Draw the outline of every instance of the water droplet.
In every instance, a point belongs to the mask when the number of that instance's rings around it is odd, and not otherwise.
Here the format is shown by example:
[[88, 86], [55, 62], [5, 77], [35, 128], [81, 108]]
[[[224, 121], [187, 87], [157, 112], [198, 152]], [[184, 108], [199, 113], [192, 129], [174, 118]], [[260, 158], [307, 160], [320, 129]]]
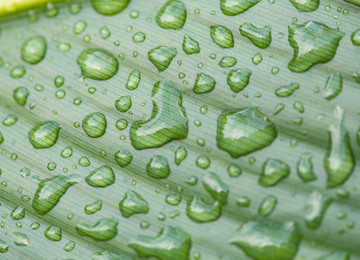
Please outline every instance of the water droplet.
[[9, 246], [4, 240], [0, 239], [0, 253], [6, 253], [8, 251], [9, 247]]
[[234, 46], [234, 41], [232, 32], [227, 28], [223, 26], [219, 25], [212, 25], [214, 26], [210, 26], [210, 35], [212, 39], [219, 47], [224, 48], [233, 48]]
[[220, 204], [225, 205], [227, 202], [227, 200], [229, 192], [229, 187], [222, 180], [218, 175], [212, 172], [209, 172], [203, 179], [203, 183], [204, 187], [208, 193], [212, 196], [212, 198], [220, 203]]
[[276, 89], [275, 93], [277, 97], [287, 97], [293, 94], [296, 90], [300, 88], [300, 86], [297, 82], [293, 82], [288, 85], [283, 86], [277, 89]]
[[120, 211], [123, 217], [124, 217], [128, 218], [134, 214], [145, 214], [149, 212], [149, 208], [148, 203], [145, 199], [143, 199], [141, 195], [134, 191], [130, 190], [125, 193], [125, 194], [124, 198], [120, 201], [119, 206]]
[[193, 89], [193, 92], [197, 94], [202, 94], [210, 92], [213, 90], [216, 84], [216, 83], [215, 79], [208, 75], [203, 73], [198, 73], [197, 75]]
[[187, 156], [187, 152], [186, 148], [185, 148], [181, 146], [175, 151], [175, 162], [177, 165], [181, 165], [180, 164]]
[[133, 156], [130, 151], [126, 150], [120, 150], [116, 152], [114, 156], [115, 161], [117, 162], [120, 167], [124, 167], [130, 164], [133, 158]]
[[64, 83], [65, 82], [65, 78], [63, 76], [59, 75], [55, 77], [54, 82], [54, 83], [57, 88], [61, 87]]
[[315, 229], [319, 228], [321, 224], [325, 214], [332, 201], [332, 198], [324, 194], [320, 193], [317, 191], [313, 191], [310, 195], [307, 207], [307, 211], [305, 217], [305, 223], [307, 227], [311, 229]]
[[77, 244], [73, 241], [69, 241], [64, 247], [64, 250], [68, 252], [72, 251], [75, 247], [76, 245]]
[[292, 72], [303, 72], [309, 70], [314, 65], [318, 63], [325, 63], [331, 60], [335, 55], [339, 42], [344, 35], [344, 33], [333, 29], [321, 23], [313, 21], [310, 21], [300, 25], [294, 24], [289, 25], [289, 35], [288, 39], [290, 44], [294, 50], [294, 54], [292, 60], [289, 62], [288, 67]]
[[332, 73], [328, 78], [325, 85], [323, 95], [326, 100], [330, 100], [334, 99], [337, 95], [339, 95], [342, 90], [343, 80], [343, 79], [340, 73]]
[[129, 122], [125, 119], [121, 119], [117, 121], [115, 125], [117, 129], [121, 131], [122, 130], [123, 130], [127, 127], [128, 123]]
[[196, 159], [196, 165], [201, 168], [203, 169], [207, 169], [210, 166], [211, 162], [209, 158], [205, 155], [199, 155]]
[[339, 250], [329, 254], [316, 259], [317, 260], [350, 260], [350, 254], [348, 252]]
[[264, 163], [262, 167], [262, 173], [259, 179], [258, 183], [261, 185], [266, 187], [275, 185], [285, 178], [290, 175], [290, 169], [288, 165], [284, 162], [276, 159], [267, 159]]
[[40, 36], [35, 36], [28, 39], [22, 44], [21, 49], [21, 56], [22, 60], [28, 63], [32, 64], [36, 64], [43, 60], [45, 56], [47, 48], [47, 45], [45, 40], [44, 37]]
[[85, 208], [84, 209], [86, 214], [93, 214], [100, 210], [101, 210], [103, 202], [100, 200], [96, 200], [95, 202], [85, 205]]
[[117, 235], [118, 231], [117, 227], [118, 225], [118, 220], [114, 218], [104, 218], [99, 220], [96, 224], [92, 226], [88, 224], [85, 223], [76, 225], [76, 230], [80, 235], [84, 236], [88, 236], [98, 241], [105, 241], [109, 240], [113, 238]]
[[20, 105], [25, 106], [27, 101], [28, 97], [30, 94], [29, 90], [25, 87], [19, 87], [14, 90], [13, 95], [14, 100]]
[[20, 220], [24, 218], [25, 216], [25, 209], [23, 207], [19, 206], [15, 207], [11, 213], [11, 216], [12, 220]]
[[106, 187], [113, 184], [115, 181], [115, 175], [111, 167], [107, 166], [108, 165], [104, 165], [100, 167], [91, 172], [85, 179], [85, 180], [90, 186], [102, 188]]
[[221, 0], [220, 3], [220, 7], [223, 14], [230, 16], [234, 16], [244, 12], [246, 11], [261, 1], [262, 0]]
[[61, 128], [59, 124], [60, 123], [58, 123], [54, 121], [48, 121], [46, 122], [40, 123], [30, 130], [28, 134], [28, 138], [30, 142], [35, 149], [38, 149], [49, 148], [55, 145], [57, 141], [59, 132]]
[[71, 146], [68, 146], [66, 147], [62, 150], [61, 155], [63, 158], [70, 158], [68, 157], [72, 156], [73, 151]]
[[247, 196], [243, 196], [239, 198], [236, 201], [236, 205], [239, 207], [249, 207], [251, 205], [251, 201], [250, 198], [246, 197]]
[[182, 96], [179, 90], [169, 81], [163, 80], [163, 81], [156, 83], [152, 91], [153, 105], [153, 111], [150, 119], [146, 121], [135, 121], [132, 125], [130, 131], [130, 137], [133, 147], [138, 150], [142, 149], [159, 147], [173, 140], [180, 140], [186, 138], [188, 133], [188, 120], [186, 116], [185, 110], [182, 105]]
[[200, 53], [200, 50], [199, 43], [191, 37], [187, 35], [185, 35], [183, 40], [182, 47], [184, 51], [187, 55], [196, 54]]
[[179, 227], [166, 226], [160, 230], [160, 232], [154, 237], [139, 235], [137, 236], [129, 242], [128, 246], [134, 249], [140, 257], [149, 257], [153, 256], [158, 258], [160, 260], [188, 260], [190, 252], [191, 246], [191, 238], [189, 234], [184, 231]]
[[30, 243], [30, 241], [26, 234], [16, 231], [14, 232], [13, 233], [13, 237], [15, 245], [20, 246], [28, 246]]
[[269, 195], [265, 197], [261, 203], [258, 210], [259, 215], [263, 216], [267, 216], [271, 214], [274, 210], [277, 204], [277, 198], [273, 195]]
[[96, 80], [107, 80], [113, 77], [117, 73], [119, 68], [119, 64], [115, 56], [114, 56], [109, 52], [103, 49], [87, 49], [81, 53], [78, 57], [77, 62], [80, 67], [83, 76]]
[[167, 29], [180, 30], [184, 25], [186, 21], [187, 14], [185, 5], [182, 1], [176, 0], [168, 0], [162, 7], [158, 12], [155, 18], [156, 23], [162, 28]]
[[353, 45], [358, 46], [360, 46], [360, 28], [356, 30], [351, 34], [351, 40], [353, 44]]
[[80, 180], [79, 175], [75, 175], [65, 176], [59, 175], [51, 178], [45, 179], [40, 181], [38, 188], [36, 191], [33, 201], [32, 206], [36, 212], [40, 215], [44, 215], [50, 211], [55, 207], [62, 197], [66, 192], [68, 188], [75, 184]]
[[230, 67], [234, 66], [237, 62], [237, 59], [235, 57], [229, 56], [223, 56], [219, 63], [218, 62], [219, 66], [224, 67]]
[[246, 69], [234, 69], [230, 71], [227, 77], [227, 83], [230, 87], [233, 92], [237, 93], [244, 89], [249, 83], [250, 77], [252, 73], [251, 71], [245, 68]]
[[229, 242], [240, 248], [249, 256], [254, 259], [259, 260], [269, 259], [269, 255], [272, 259], [281, 260], [292, 260], [296, 255], [301, 238], [300, 228], [293, 222], [283, 222], [285, 223], [272, 222], [268, 220], [262, 219], [260, 220], [252, 220], [242, 225], [232, 236]]
[[308, 182], [316, 180], [317, 178], [313, 171], [313, 165], [311, 161], [312, 157], [312, 154], [308, 152], [307, 153], [303, 153], [300, 157], [300, 158], [297, 164], [297, 173], [300, 178], [303, 182]]
[[76, 21], [73, 27], [73, 30], [74, 34], [80, 34], [86, 29], [87, 25], [86, 21], [82, 20], [77, 20], [79, 21]]
[[345, 127], [344, 123], [343, 114], [343, 109], [338, 106], [335, 109], [334, 114], [336, 122], [331, 125], [328, 130], [329, 136], [329, 144], [324, 162], [324, 166], [326, 171], [328, 175], [327, 183], [327, 187], [335, 187], [345, 182], [352, 172], [354, 167], [354, 157], [351, 149], [349, 133]]
[[319, 0], [290, 0], [290, 1], [296, 9], [297, 9], [301, 12], [312, 12], [316, 10], [319, 6]]
[[62, 231], [60, 227], [56, 226], [50, 225], [44, 232], [45, 237], [50, 240], [53, 241], [60, 241], [62, 237]]
[[182, 199], [181, 195], [177, 194], [168, 194], [165, 199], [166, 203], [170, 205], [174, 206], [178, 205], [181, 201]]
[[125, 112], [129, 110], [130, 109], [132, 105], [131, 96], [129, 95], [125, 96], [121, 96], [118, 100], [115, 101], [115, 106], [117, 110], [121, 112]]
[[95, 113], [88, 114], [83, 120], [82, 122], [82, 126], [85, 132], [89, 137], [96, 138], [103, 136], [105, 134], [107, 125], [107, 121], [105, 115], [99, 112], [95, 112]]
[[133, 259], [125, 255], [122, 255], [116, 254], [108, 250], [103, 250], [105, 251], [98, 252], [93, 254], [92, 259], [93, 260], [131, 260]]
[[253, 25], [253, 24], [249, 23], [245, 23], [241, 25], [239, 29], [242, 36], [246, 37], [256, 46], [263, 49], [267, 48], [271, 43], [271, 27], [269, 26], [265, 26], [262, 28], [258, 28]]
[[132, 38], [135, 43], [139, 43], [144, 41], [146, 38], [146, 37], [145, 33], [141, 32], [138, 32], [134, 34]]
[[126, 88], [130, 90], [133, 90], [137, 88], [139, 84], [141, 77], [140, 72], [137, 70], [133, 70], [129, 75], [126, 84]]
[[260, 62], [261, 64], [262, 58], [262, 57], [261, 53], [256, 53], [252, 58], [252, 60], [253, 64], [258, 65]]
[[221, 215], [221, 203], [217, 201], [215, 201], [212, 203], [206, 203], [204, 200], [197, 196], [194, 196], [192, 199], [188, 200], [187, 205], [186, 212], [188, 217], [193, 220], [197, 222], [203, 223], [204, 222], [209, 222], [217, 220]]
[[251, 106], [245, 109], [232, 111], [226, 111], [222, 112], [217, 121], [217, 145], [219, 149], [226, 151], [233, 157], [237, 158], [268, 146], [274, 141], [277, 136], [277, 132], [273, 123], [265, 115], [258, 111], [256, 107]]
[[176, 48], [163, 46], [159, 46], [150, 50], [148, 53], [148, 58], [153, 65], [157, 68], [159, 72], [161, 72], [167, 69], [170, 65], [172, 61], [177, 54], [177, 52]]
[[13, 78], [20, 78], [24, 76], [26, 72], [25, 67], [21, 65], [17, 65], [19, 66], [15, 66], [10, 72], [10, 76]]
[[96, 12], [97, 12], [103, 15], [109, 16], [117, 14], [124, 10], [128, 5], [130, 2], [130, 0], [92, 0], [92, 5]]
[[170, 168], [168, 162], [168, 161], [164, 156], [158, 155], [156, 155], [152, 157], [149, 162], [146, 166], [146, 170], [148, 175], [153, 178], [158, 179], [166, 178], [169, 176], [170, 172]]

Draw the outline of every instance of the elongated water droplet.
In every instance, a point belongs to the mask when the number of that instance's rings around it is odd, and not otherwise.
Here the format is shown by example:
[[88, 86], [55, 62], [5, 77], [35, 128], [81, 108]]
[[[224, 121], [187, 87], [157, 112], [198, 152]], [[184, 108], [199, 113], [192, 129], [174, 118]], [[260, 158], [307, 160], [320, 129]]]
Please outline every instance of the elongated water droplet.
[[288, 165], [284, 162], [280, 160], [274, 159], [267, 159], [264, 163], [262, 167], [262, 173], [259, 179], [258, 183], [261, 185], [266, 187], [275, 185], [285, 178], [290, 175], [290, 169]]
[[297, 82], [293, 82], [288, 85], [283, 86], [277, 89], [276, 90], [275, 92], [276, 96], [281, 97], [287, 97], [293, 94], [296, 90], [300, 88], [300, 86]]
[[13, 233], [13, 237], [15, 245], [20, 246], [28, 246], [30, 243], [30, 241], [27, 235], [23, 233], [16, 231], [14, 232]]
[[85, 208], [84, 209], [86, 214], [93, 214], [100, 210], [101, 210], [103, 202], [101, 201], [103, 200], [96, 200], [95, 202], [85, 205]]
[[227, 202], [228, 197], [229, 193], [229, 189], [228, 185], [224, 183], [220, 177], [216, 174], [212, 172], [209, 172], [203, 179], [203, 183], [204, 187], [207, 191], [212, 197], [215, 200], [219, 202], [224, 206]]
[[28, 63], [32, 64], [36, 64], [43, 60], [45, 56], [47, 48], [47, 45], [45, 40], [44, 37], [40, 36], [35, 36], [28, 39], [22, 44], [21, 49], [21, 56], [22, 60]]
[[166, 178], [169, 176], [170, 172], [170, 168], [168, 162], [168, 161], [164, 156], [158, 155], [156, 155], [152, 157], [149, 162], [146, 166], [146, 170], [148, 175], [153, 178], [158, 179]]
[[185, 148], [181, 146], [175, 151], [175, 162], [177, 165], [181, 165], [180, 164], [187, 156], [187, 152], [186, 148]]
[[332, 198], [324, 194], [314, 191], [310, 195], [307, 207], [307, 211], [305, 217], [305, 223], [307, 227], [311, 229], [315, 229], [319, 228], [321, 224], [325, 214], [332, 201]]
[[225, 67], [230, 67], [234, 66], [237, 62], [237, 59], [235, 57], [229, 56], [226, 56], [222, 57], [222, 58], [218, 64], [220, 65], [218, 66]]
[[133, 155], [127, 150], [120, 150], [116, 152], [114, 156], [115, 160], [118, 164], [120, 167], [124, 167], [130, 164], [133, 158]]
[[308, 182], [316, 180], [317, 178], [313, 171], [313, 165], [311, 161], [312, 157], [312, 154], [308, 152], [301, 155], [299, 160], [297, 164], [297, 173], [300, 178], [303, 182]]
[[126, 192], [124, 198], [120, 201], [119, 206], [120, 211], [122, 215], [122, 216], [128, 218], [134, 214], [145, 214], [149, 212], [149, 208], [148, 203], [145, 199], [143, 199], [141, 195], [134, 191], [131, 190]]
[[148, 58], [153, 65], [157, 68], [159, 72], [161, 72], [165, 70], [170, 66], [171, 62], [177, 54], [177, 52], [176, 48], [163, 46], [160, 46], [150, 50], [148, 53]]
[[26, 71], [25, 67], [21, 65], [17, 65], [19, 66], [15, 66], [10, 72], [10, 76], [13, 78], [21, 78], [25, 75]]
[[230, 87], [233, 92], [237, 93], [244, 89], [249, 83], [250, 77], [252, 73], [251, 71], [245, 68], [246, 69], [234, 69], [230, 71], [227, 77], [227, 83]]
[[290, 0], [290, 1], [293, 5], [296, 8], [301, 12], [312, 12], [316, 10], [319, 6], [319, 0]]
[[87, 49], [80, 54], [77, 59], [77, 63], [80, 67], [82, 75], [89, 78], [96, 80], [107, 80], [113, 77], [117, 73], [119, 68], [119, 64], [115, 56], [114, 56], [109, 52], [103, 49]]
[[4, 240], [0, 239], [0, 253], [6, 253], [8, 251], [9, 247], [9, 246]]
[[131, 142], [134, 148], [139, 150], [149, 148], [160, 147], [173, 140], [180, 140], [186, 138], [188, 133], [188, 120], [186, 116], [185, 110], [182, 105], [182, 96], [181, 94], [174, 84], [169, 81], [163, 80], [163, 81], [156, 83], [152, 91], [153, 105], [153, 111], [150, 119], [146, 121], [135, 121], [132, 125], [130, 131], [130, 136]]
[[337, 106], [334, 112], [336, 122], [330, 126], [328, 130], [329, 138], [329, 144], [325, 158], [324, 162], [324, 166], [326, 171], [328, 175], [327, 183], [327, 187], [335, 187], [345, 182], [352, 172], [354, 167], [354, 157], [351, 149], [350, 142], [349, 133], [345, 127], [344, 122], [343, 109]]
[[118, 225], [118, 220], [114, 218], [102, 218], [104, 219], [100, 219], [95, 225], [84, 224], [86, 223], [76, 225], [76, 230], [80, 235], [84, 236], [88, 236], [94, 239], [95, 240], [101, 241], [105, 241], [109, 240], [113, 238], [117, 235], [118, 231], [117, 227]]
[[203, 73], [198, 73], [197, 75], [193, 89], [193, 92], [197, 94], [202, 94], [210, 92], [213, 90], [216, 84], [216, 83], [215, 79], [208, 75]]
[[184, 25], [186, 21], [187, 14], [185, 5], [182, 1], [176, 0], [168, 0], [164, 5], [158, 12], [155, 18], [156, 23], [162, 28], [167, 29], [180, 30]]
[[45, 237], [50, 240], [53, 241], [60, 241], [62, 237], [62, 231], [60, 227], [56, 226], [50, 225], [44, 232]]
[[187, 35], [185, 35], [183, 40], [182, 47], [184, 51], [187, 55], [196, 54], [200, 53], [200, 50], [199, 43], [191, 37]]
[[191, 238], [189, 234], [184, 231], [179, 227], [165, 226], [167, 227], [162, 228], [158, 234], [154, 237], [139, 235], [130, 241], [128, 245], [129, 247], [134, 249], [140, 257], [147, 257], [147, 258], [152, 256], [157, 258], [160, 260], [189, 260], [189, 256], [191, 247]]
[[28, 138], [30, 142], [35, 149], [38, 149], [49, 148], [55, 145], [57, 141], [59, 132], [61, 128], [59, 124], [60, 123], [58, 123], [54, 121], [48, 121], [46, 122], [40, 123], [30, 130], [28, 134]]
[[25, 216], [25, 209], [23, 207], [19, 206], [17, 206], [11, 213], [11, 218], [14, 220], [19, 220], [24, 218]]
[[271, 214], [274, 210], [277, 204], [277, 198], [273, 195], [269, 195], [265, 197], [261, 203], [258, 210], [259, 215], [263, 216], [267, 216]]
[[216, 139], [218, 148], [227, 152], [233, 157], [237, 158], [268, 146], [274, 141], [277, 136], [277, 131], [273, 123], [264, 115], [258, 111], [256, 107], [251, 106], [243, 110], [225, 111], [218, 117], [217, 124], [217, 135]]
[[92, 0], [92, 5], [96, 12], [97, 12], [103, 15], [107, 15], [108, 16], [117, 14], [124, 10], [128, 5], [130, 2], [130, 0]]
[[325, 63], [331, 60], [335, 56], [338, 45], [345, 33], [333, 29], [321, 23], [313, 21], [310, 21], [300, 25], [292, 24], [288, 27], [289, 33], [288, 41], [294, 50], [293, 59], [289, 62], [288, 67], [292, 72], [303, 72], [309, 70], [314, 65], [318, 63]]
[[75, 174], [73, 175], [65, 176], [61, 175], [55, 176], [51, 178], [45, 179], [40, 182], [35, 194], [32, 205], [34, 209], [39, 215], [43, 215], [47, 213], [53, 209], [57, 205], [61, 198], [66, 192], [68, 188], [80, 181], [80, 176]]
[[246, 37], [256, 46], [263, 49], [267, 48], [271, 43], [272, 40], [271, 35], [271, 27], [269, 26], [265, 26], [262, 28], [258, 28], [253, 25], [254, 24], [248, 23], [244, 23], [239, 28], [241, 35]]
[[206, 202], [198, 196], [194, 196], [192, 199], [188, 200], [187, 205], [186, 212], [188, 217], [193, 220], [197, 222], [203, 223], [204, 222], [211, 222], [217, 220], [221, 215], [221, 205], [222, 204], [217, 201], [212, 202], [214, 203], [208, 203]]
[[83, 120], [82, 122], [82, 126], [85, 132], [89, 137], [96, 138], [103, 136], [105, 134], [107, 125], [107, 121], [105, 115], [99, 112], [95, 112], [95, 113], [88, 114]]
[[108, 165], [104, 165], [100, 167], [91, 172], [85, 179], [85, 180], [90, 186], [103, 188], [113, 184], [115, 181], [115, 175], [111, 167], [107, 166]]
[[326, 100], [330, 100], [334, 99], [337, 95], [339, 95], [342, 90], [343, 79], [340, 73], [332, 73], [328, 78], [326, 82], [326, 84], [324, 88], [323, 95]]
[[246, 11], [261, 1], [262, 0], [221, 0], [220, 2], [220, 6], [221, 10], [224, 14], [229, 16], [233, 16], [237, 15]]
[[137, 70], [133, 70], [129, 75], [126, 84], [126, 88], [130, 90], [133, 90], [137, 88], [139, 84], [141, 77], [140, 72]]
[[299, 227], [293, 222], [287, 222], [281, 223], [275, 222], [271, 222], [268, 220], [263, 219], [259, 220], [252, 220], [242, 225], [232, 236], [229, 242], [240, 248], [250, 257], [256, 260], [274, 259], [279, 260], [291, 260], [295, 257], [302, 236]]
[[28, 97], [30, 94], [29, 90], [25, 87], [19, 87], [14, 90], [13, 95], [14, 100], [20, 105], [25, 106], [25, 105], [27, 101]]
[[227, 28], [223, 26], [219, 25], [212, 25], [214, 26], [210, 26], [210, 35], [212, 39], [219, 47], [224, 48], [233, 48], [234, 46], [234, 41], [232, 32]]

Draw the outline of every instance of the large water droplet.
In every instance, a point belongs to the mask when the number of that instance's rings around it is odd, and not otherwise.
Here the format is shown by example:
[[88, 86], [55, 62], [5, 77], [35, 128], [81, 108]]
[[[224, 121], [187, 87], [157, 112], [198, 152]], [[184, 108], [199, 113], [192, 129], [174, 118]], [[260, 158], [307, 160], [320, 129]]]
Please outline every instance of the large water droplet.
[[221, 10], [224, 14], [229, 16], [233, 16], [237, 15], [246, 11], [261, 1], [262, 0], [221, 0], [220, 2], [220, 6]]
[[168, 0], [164, 5], [158, 12], [155, 19], [156, 22], [161, 28], [168, 29], [178, 30], [182, 28], [186, 22], [186, 18], [187, 14], [185, 5], [182, 1], [176, 0]]
[[220, 65], [218, 66], [225, 67], [230, 67], [234, 66], [237, 62], [237, 59], [235, 57], [229, 56], [226, 56], [222, 57], [222, 58], [218, 64]]
[[173, 140], [178, 140], [186, 138], [188, 133], [188, 120], [186, 116], [185, 110], [182, 105], [182, 96], [178, 89], [169, 81], [163, 80], [163, 81], [156, 83], [152, 91], [153, 103], [153, 111], [150, 119], [146, 121], [135, 121], [132, 125], [130, 131], [130, 137], [133, 147], [139, 150], [149, 148], [159, 147]]
[[227, 184], [225, 184], [222, 180], [216, 173], [210, 172], [203, 178], [203, 183], [204, 187], [207, 191], [213, 198], [214, 200], [218, 201], [223, 205], [227, 203], [228, 196], [229, 192], [229, 188]]
[[129, 242], [129, 247], [134, 249], [140, 257], [156, 257], [161, 260], [189, 260], [189, 255], [191, 247], [191, 238], [189, 234], [184, 231], [179, 227], [166, 226], [160, 230], [159, 234], [154, 237], [139, 235], [137, 236]]
[[311, 229], [315, 229], [319, 228], [321, 224], [325, 214], [328, 208], [332, 201], [332, 198], [324, 194], [314, 191], [310, 195], [307, 207], [307, 211], [305, 217], [305, 222], [307, 227]]
[[217, 124], [217, 145], [220, 149], [228, 152], [232, 157], [236, 158], [250, 153], [268, 146], [274, 141], [277, 136], [277, 131], [273, 123], [264, 115], [258, 111], [256, 107], [251, 106], [242, 110], [225, 111], [218, 117]]
[[44, 232], [45, 237], [48, 239], [52, 241], [60, 241], [62, 237], [62, 231], [60, 227], [52, 225], [50, 225]]
[[231, 238], [229, 242], [241, 248], [248, 256], [258, 260], [292, 260], [296, 255], [301, 238], [300, 230], [296, 224], [292, 222], [276, 223], [278, 222], [271, 222], [267, 220], [252, 220], [242, 225]]
[[221, 215], [221, 203], [217, 201], [215, 201], [212, 203], [208, 203], [206, 202], [198, 196], [194, 196], [192, 199], [188, 200], [187, 204], [186, 213], [189, 218], [197, 222], [203, 223], [204, 222], [211, 222], [217, 220]]
[[159, 72], [161, 72], [165, 70], [170, 66], [171, 62], [176, 55], [177, 55], [177, 51], [176, 48], [163, 46], [160, 46], [150, 50], [148, 53], [148, 58], [153, 65], [157, 68]]
[[57, 205], [61, 198], [66, 192], [68, 188], [80, 181], [80, 175], [73, 175], [65, 176], [59, 175], [51, 178], [45, 179], [40, 182], [35, 194], [33, 201], [32, 206], [36, 212], [40, 215], [44, 215], [53, 209]]
[[47, 45], [45, 40], [44, 37], [40, 36], [35, 36], [28, 39], [22, 44], [21, 49], [21, 56], [22, 60], [28, 63], [32, 64], [36, 64], [43, 60], [45, 56], [47, 48]]
[[354, 167], [354, 157], [351, 149], [349, 133], [345, 127], [343, 117], [343, 109], [337, 106], [334, 112], [336, 122], [330, 126], [328, 131], [329, 135], [329, 144], [327, 152], [325, 157], [324, 164], [326, 171], [328, 175], [327, 183], [327, 187], [335, 187], [345, 182], [352, 172]]
[[230, 71], [227, 77], [227, 84], [230, 86], [231, 90], [237, 93], [244, 89], [249, 83], [250, 77], [252, 73], [251, 71], [245, 68], [246, 69], [234, 69]]
[[295, 51], [292, 60], [289, 62], [288, 67], [292, 72], [303, 72], [308, 70], [314, 65], [318, 63], [325, 63], [331, 60], [335, 55], [339, 42], [345, 34], [345, 33], [333, 29], [325, 25], [325, 24], [313, 21], [310, 21], [300, 25], [292, 24], [288, 27], [289, 33], [288, 41]]
[[274, 210], [277, 204], [277, 198], [273, 195], [269, 195], [265, 197], [261, 203], [258, 210], [259, 215], [263, 216], [267, 216], [271, 214]]
[[104, 165], [100, 167], [91, 172], [85, 179], [85, 180], [90, 186], [103, 188], [113, 184], [115, 181], [115, 175], [111, 167], [107, 166], [108, 165]]
[[96, 224], [92, 226], [88, 224], [84, 224], [86, 223], [76, 225], [76, 230], [80, 235], [84, 236], [88, 236], [96, 240], [101, 241], [105, 241], [109, 240], [113, 238], [117, 235], [118, 231], [117, 227], [118, 225], [118, 220], [114, 218], [104, 218], [99, 220]]
[[92, 5], [95, 10], [96, 11], [101, 14], [104, 15], [114, 15], [119, 13], [125, 9], [128, 5], [130, 2], [130, 0], [92, 0]]
[[303, 182], [307, 182], [316, 180], [317, 178], [313, 171], [313, 165], [311, 161], [312, 157], [312, 154], [308, 152], [301, 155], [299, 160], [297, 164], [297, 173], [300, 178]]
[[25, 106], [25, 105], [27, 101], [28, 97], [30, 94], [29, 90], [25, 87], [19, 87], [14, 90], [13, 95], [14, 100], [20, 105]]
[[116, 152], [114, 156], [115, 160], [118, 164], [120, 167], [124, 167], [130, 164], [133, 158], [133, 155], [127, 150], [120, 150]]
[[319, 6], [319, 0], [290, 0], [290, 1], [294, 6], [296, 8], [301, 12], [312, 12], [316, 10]]
[[248, 23], [244, 23], [239, 28], [241, 35], [246, 37], [256, 46], [263, 49], [267, 48], [271, 43], [272, 38], [271, 37], [271, 27], [269, 26], [265, 26], [262, 28], [258, 28], [253, 25], [254, 24]]
[[41, 123], [40, 123], [30, 130], [28, 134], [28, 138], [30, 142], [35, 149], [49, 148], [56, 144], [58, 137], [59, 132], [61, 128], [59, 124], [60, 123], [58, 123], [54, 121], [49, 121]]
[[107, 125], [107, 121], [105, 115], [99, 112], [95, 112], [95, 113], [88, 114], [83, 120], [82, 122], [82, 126], [86, 134], [90, 137], [97, 138], [102, 136], [105, 134]]
[[119, 68], [119, 64], [115, 56], [114, 56], [109, 52], [103, 49], [87, 49], [82, 52], [78, 57], [77, 62], [80, 67], [83, 76], [96, 80], [107, 80], [113, 77], [117, 73]]
[[158, 179], [166, 178], [169, 176], [170, 172], [170, 168], [168, 162], [168, 161], [164, 156], [158, 155], [156, 155], [152, 157], [149, 162], [146, 166], [146, 170], [148, 175], [153, 178]]
[[234, 46], [234, 41], [232, 32], [227, 28], [223, 26], [219, 25], [212, 25], [214, 26], [210, 26], [210, 35], [212, 39], [219, 47], [224, 48], [233, 48]]
[[120, 211], [122, 215], [122, 216], [128, 218], [134, 214], [145, 214], [149, 212], [149, 207], [147, 201], [141, 197], [141, 195], [134, 191], [130, 191], [132, 190], [126, 192], [124, 198], [120, 201], [119, 206]]
[[187, 35], [185, 35], [183, 40], [182, 47], [184, 51], [187, 55], [196, 54], [200, 53], [200, 50], [199, 43], [191, 37]]
[[84, 209], [86, 214], [93, 214], [100, 210], [101, 210], [103, 204], [102, 200], [99, 200], [99, 199], [94, 202], [86, 205]]
[[282, 180], [287, 177], [290, 173], [290, 169], [288, 165], [284, 162], [280, 160], [274, 159], [267, 159], [264, 163], [262, 167], [262, 173], [259, 179], [258, 183], [261, 185], [266, 187], [275, 185]]
[[129, 75], [126, 84], [126, 88], [130, 90], [133, 90], [137, 88], [139, 84], [141, 77], [140, 72], [137, 70], [133, 70]]

